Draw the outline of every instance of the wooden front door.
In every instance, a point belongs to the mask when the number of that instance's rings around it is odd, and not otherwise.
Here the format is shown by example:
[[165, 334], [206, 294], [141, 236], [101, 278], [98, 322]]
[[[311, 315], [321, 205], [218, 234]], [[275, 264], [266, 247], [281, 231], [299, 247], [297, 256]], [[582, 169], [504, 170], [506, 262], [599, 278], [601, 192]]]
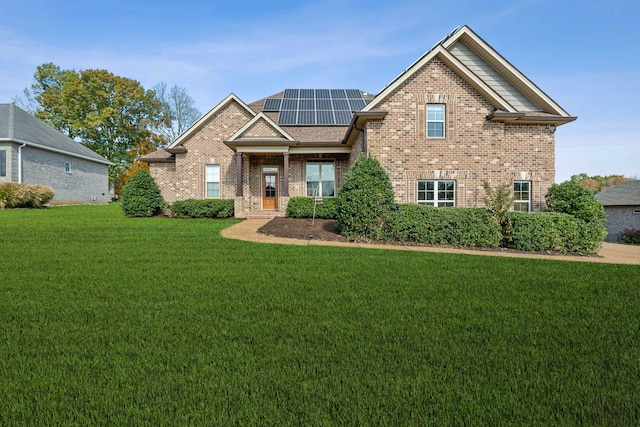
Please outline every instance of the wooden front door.
[[262, 192], [263, 196], [262, 207], [264, 209], [278, 209], [278, 191], [277, 187], [278, 175], [277, 173], [263, 173], [262, 180]]

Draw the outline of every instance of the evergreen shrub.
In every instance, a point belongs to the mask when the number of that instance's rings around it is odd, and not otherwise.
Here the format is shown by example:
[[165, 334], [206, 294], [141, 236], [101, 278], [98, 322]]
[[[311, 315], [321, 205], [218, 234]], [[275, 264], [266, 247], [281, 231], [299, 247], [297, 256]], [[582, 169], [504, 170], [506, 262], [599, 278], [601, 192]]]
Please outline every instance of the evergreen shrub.
[[606, 214], [603, 206], [601, 202], [597, 200], [591, 191], [581, 186], [578, 181], [572, 180], [557, 184], [553, 184], [549, 189], [545, 197], [548, 211], [569, 214], [586, 222], [603, 225], [606, 219]]
[[162, 213], [164, 206], [164, 202], [159, 189], [152, 177], [147, 171], [141, 169], [135, 172], [129, 179], [122, 192], [121, 205], [124, 212], [127, 217], [150, 217]]
[[[312, 197], [293, 197], [289, 199], [286, 211], [287, 217], [294, 218], [313, 218], [314, 202]], [[336, 198], [323, 198], [322, 203], [317, 204], [316, 207], [315, 218], [331, 219], [336, 219]]]
[[198, 199], [188, 199], [175, 202], [169, 206], [169, 210], [178, 218], [226, 218], [233, 217], [234, 213], [234, 199], [206, 199], [202, 200]]
[[345, 175], [336, 200], [336, 216], [338, 228], [342, 234], [349, 237], [371, 239], [383, 239], [387, 237], [387, 226], [391, 215], [397, 208], [391, 183], [387, 174], [376, 159], [363, 154], [361, 154]]
[[392, 215], [389, 230], [389, 237], [397, 241], [426, 244], [442, 244], [460, 247], [470, 246], [477, 247], [499, 247], [502, 237], [501, 228], [490, 211], [480, 208], [439, 208], [410, 204], [399, 205], [397, 212]]
[[635, 244], [640, 244], [640, 229], [635, 229], [629, 228], [627, 229], [623, 229], [621, 232], [621, 238], [624, 243]]
[[509, 212], [507, 219], [507, 225], [505, 230], [507, 247], [527, 251], [544, 251], [565, 253], [586, 254], [597, 253], [607, 232], [602, 225], [593, 222], [589, 223], [566, 213], [550, 212]]

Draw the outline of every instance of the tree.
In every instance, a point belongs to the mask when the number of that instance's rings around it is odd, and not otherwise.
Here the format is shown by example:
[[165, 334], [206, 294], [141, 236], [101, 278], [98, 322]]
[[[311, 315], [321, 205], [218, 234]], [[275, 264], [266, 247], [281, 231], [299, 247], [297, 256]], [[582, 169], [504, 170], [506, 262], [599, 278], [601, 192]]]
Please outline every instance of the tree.
[[74, 70], [63, 70], [51, 63], [38, 66], [30, 92], [25, 90], [26, 99], [32, 98], [37, 104], [35, 115], [70, 137], [79, 140], [86, 146], [114, 163], [110, 168], [110, 179], [116, 184], [123, 172], [133, 163], [135, 157], [131, 151], [137, 144], [150, 139], [151, 130], [161, 118], [161, 105], [154, 92], [143, 88], [138, 81], [115, 75], [105, 70], [86, 70], [78, 72]]
[[162, 115], [161, 120], [155, 130], [164, 137], [165, 141], [164, 145], [170, 144], [201, 116], [201, 112], [196, 108], [195, 103], [184, 87], [180, 87], [176, 85], [168, 89], [165, 82], [161, 82], [152, 87], [161, 104], [161, 111]]
[[591, 177], [584, 173], [572, 176], [570, 181], [576, 181], [584, 188], [588, 189], [594, 193], [600, 192], [607, 188], [611, 187], [623, 182], [631, 180], [631, 178], [628, 178], [622, 175], [610, 175], [604, 176], [596, 175]]

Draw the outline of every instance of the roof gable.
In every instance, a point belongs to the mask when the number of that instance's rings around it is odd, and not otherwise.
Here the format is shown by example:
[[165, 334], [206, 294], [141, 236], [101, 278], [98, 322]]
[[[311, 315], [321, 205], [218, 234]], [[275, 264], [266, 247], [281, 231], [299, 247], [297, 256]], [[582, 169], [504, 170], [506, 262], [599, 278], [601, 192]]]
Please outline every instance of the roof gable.
[[262, 111], [256, 115], [233, 135], [227, 141], [250, 140], [278, 140], [295, 141], [295, 139], [266, 115]]
[[374, 109], [388, 96], [429, 62], [437, 58], [444, 63], [482, 94], [495, 108], [511, 113], [515, 113], [531, 111], [542, 111], [564, 117], [571, 117], [564, 110], [471, 30], [466, 25], [456, 30], [439, 42], [382, 90], [362, 111], [370, 111]]
[[210, 119], [231, 103], [237, 103], [242, 108], [246, 110], [252, 117], [256, 116], [256, 112], [253, 110], [237, 96], [232, 93], [195, 122], [172, 143], [166, 148], [172, 148], [182, 144], [191, 136], [196, 132]]

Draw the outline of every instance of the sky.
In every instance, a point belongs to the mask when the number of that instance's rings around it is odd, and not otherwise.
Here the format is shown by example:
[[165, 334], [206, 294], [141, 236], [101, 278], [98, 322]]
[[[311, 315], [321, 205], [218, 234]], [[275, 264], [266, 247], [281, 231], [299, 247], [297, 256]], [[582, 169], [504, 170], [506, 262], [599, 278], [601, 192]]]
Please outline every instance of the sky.
[[376, 94], [457, 26], [467, 25], [577, 120], [559, 127], [556, 132], [556, 182], [563, 182], [575, 174], [602, 175], [620, 174], [640, 179], [640, 2], [636, 0], [533, 0], [492, 2], [472, 0], [446, 1], [371, 0], [313, 1], [224, 1], [106, 0], [99, 2], [71, 0], [0, 0], [0, 103], [10, 102], [31, 85], [37, 65], [51, 62], [63, 69], [103, 69], [120, 76], [137, 80], [147, 89], [160, 82], [185, 87], [202, 113], [206, 113], [231, 92], [249, 103], [288, 88], [353, 88]]

